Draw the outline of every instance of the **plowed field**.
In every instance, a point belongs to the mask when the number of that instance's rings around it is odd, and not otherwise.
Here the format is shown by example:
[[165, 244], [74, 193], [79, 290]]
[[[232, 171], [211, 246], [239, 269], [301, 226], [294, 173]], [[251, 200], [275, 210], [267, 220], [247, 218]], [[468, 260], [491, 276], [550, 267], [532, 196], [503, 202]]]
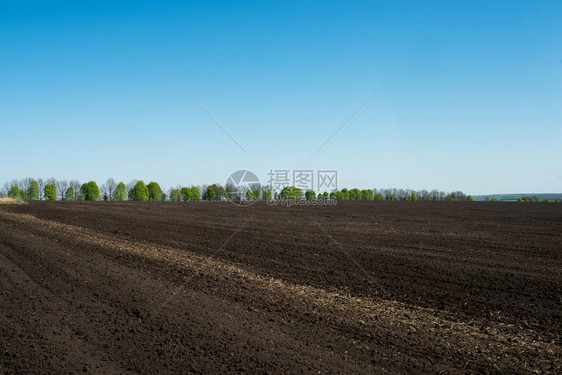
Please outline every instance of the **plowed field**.
[[0, 205], [0, 373], [269, 373], [273, 374], [340, 373], [352, 374], [407, 373], [561, 373], [562, 249], [562, 205], [482, 202], [340, 202], [335, 206], [267, 206], [263, 201], [249, 207], [239, 207], [227, 202], [207, 203], [131, 203], [32, 202], [26, 205]]

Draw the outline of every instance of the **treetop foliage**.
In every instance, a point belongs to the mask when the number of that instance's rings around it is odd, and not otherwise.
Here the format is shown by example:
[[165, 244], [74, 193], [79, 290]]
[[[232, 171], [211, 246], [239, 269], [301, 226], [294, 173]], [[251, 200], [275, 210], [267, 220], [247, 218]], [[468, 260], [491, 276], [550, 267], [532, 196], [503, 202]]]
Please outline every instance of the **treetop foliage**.
[[89, 181], [88, 183], [84, 183], [81, 187], [80, 192], [80, 200], [91, 201], [98, 201], [100, 197], [100, 190], [97, 184], [93, 181]]
[[122, 182], [121, 182], [116, 186], [114, 194], [114, 200], [117, 201], [125, 201], [128, 199], [128, 195], [126, 185]]
[[193, 193], [191, 188], [187, 187], [183, 187], [181, 190], [181, 196], [183, 201], [191, 201], [193, 198]]
[[142, 180], [140, 180], [136, 182], [136, 183], [129, 193], [129, 196], [131, 200], [136, 201], [147, 201], [149, 198], [149, 190], [148, 188]]
[[54, 183], [50, 183], [50, 184], [45, 185], [44, 190], [44, 196], [46, 200], [52, 201], [57, 200], [57, 188], [55, 184]]
[[150, 182], [147, 187], [148, 189], [148, 200], [151, 201], [160, 201], [163, 193], [158, 183], [154, 182]]
[[199, 187], [195, 186], [192, 186], [191, 191], [192, 189], [192, 199], [196, 201], [200, 200], [201, 199], [201, 195]]
[[281, 199], [293, 199], [297, 200], [302, 199], [302, 190], [296, 187], [292, 186], [287, 186], [282, 189], [282, 190], [280, 195]]
[[215, 200], [216, 196], [216, 193], [212, 186], [208, 186], [206, 193], [206, 200], [211, 201]]
[[64, 200], [73, 201], [75, 200], [75, 196], [73, 187], [71, 186], [66, 189], [64, 196]]
[[181, 191], [180, 189], [171, 189], [169, 195], [170, 201], [181, 201], [182, 198]]
[[27, 191], [27, 199], [32, 200], [39, 200], [41, 191], [40, 192], [40, 187], [37, 181], [33, 180], [29, 180], [29, 185]]

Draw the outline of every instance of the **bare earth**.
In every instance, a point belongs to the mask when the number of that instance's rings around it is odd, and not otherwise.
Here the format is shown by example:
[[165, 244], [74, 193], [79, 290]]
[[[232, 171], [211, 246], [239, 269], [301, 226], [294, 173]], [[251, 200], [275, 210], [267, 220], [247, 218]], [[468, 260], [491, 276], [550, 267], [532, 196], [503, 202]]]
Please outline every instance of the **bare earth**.
[[339, 202], [337, 206], [295, 207], [271, 207], [262, 202], [249, 207], [238, 207], [230, 203], [119, 203], [35, 202], [25, 205], [0, 205], [0, 373], [269, 373], [273, 374], [340, 373], [561, 373], [562, 291], [562, 204], [539, 204], [478, 202]]

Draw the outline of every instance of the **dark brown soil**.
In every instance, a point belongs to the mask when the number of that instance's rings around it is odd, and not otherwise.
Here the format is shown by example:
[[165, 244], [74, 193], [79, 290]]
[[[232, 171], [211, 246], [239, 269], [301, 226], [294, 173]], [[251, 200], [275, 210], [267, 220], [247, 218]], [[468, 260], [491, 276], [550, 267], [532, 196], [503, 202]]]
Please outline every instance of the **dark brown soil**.
[[562, 329], [562, 205], [479, 202], [341, 202], [334, 206], [271, 207], [261, 202], [246, 208], [227, 203], [116, 203], [34, 202], [27, 205], [0, 205], [0, 373], [276, 373], [293, 374], [316, 373], [560, 373], [562, 369], [560, 333]]

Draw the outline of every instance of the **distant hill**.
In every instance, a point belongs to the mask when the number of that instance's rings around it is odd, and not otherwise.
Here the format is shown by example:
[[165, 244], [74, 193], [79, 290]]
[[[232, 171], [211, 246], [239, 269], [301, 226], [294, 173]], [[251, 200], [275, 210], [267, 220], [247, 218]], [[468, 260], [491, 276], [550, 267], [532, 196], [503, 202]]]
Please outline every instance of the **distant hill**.
[[562, 199], [562, 193], [544, 193], [540, 194], [536, 193], [527, 193], [523, 194], [501, 194], [479, 195], [474, 195], [473, 198], [477, 201], [483, 201], [487, 198], [496, 198], [500, 201], [504, 201], [507, 202], [512, 201], [516, 201], [520, 198], [525, 197], [536, 197], [541, 200], [550, 199]]

